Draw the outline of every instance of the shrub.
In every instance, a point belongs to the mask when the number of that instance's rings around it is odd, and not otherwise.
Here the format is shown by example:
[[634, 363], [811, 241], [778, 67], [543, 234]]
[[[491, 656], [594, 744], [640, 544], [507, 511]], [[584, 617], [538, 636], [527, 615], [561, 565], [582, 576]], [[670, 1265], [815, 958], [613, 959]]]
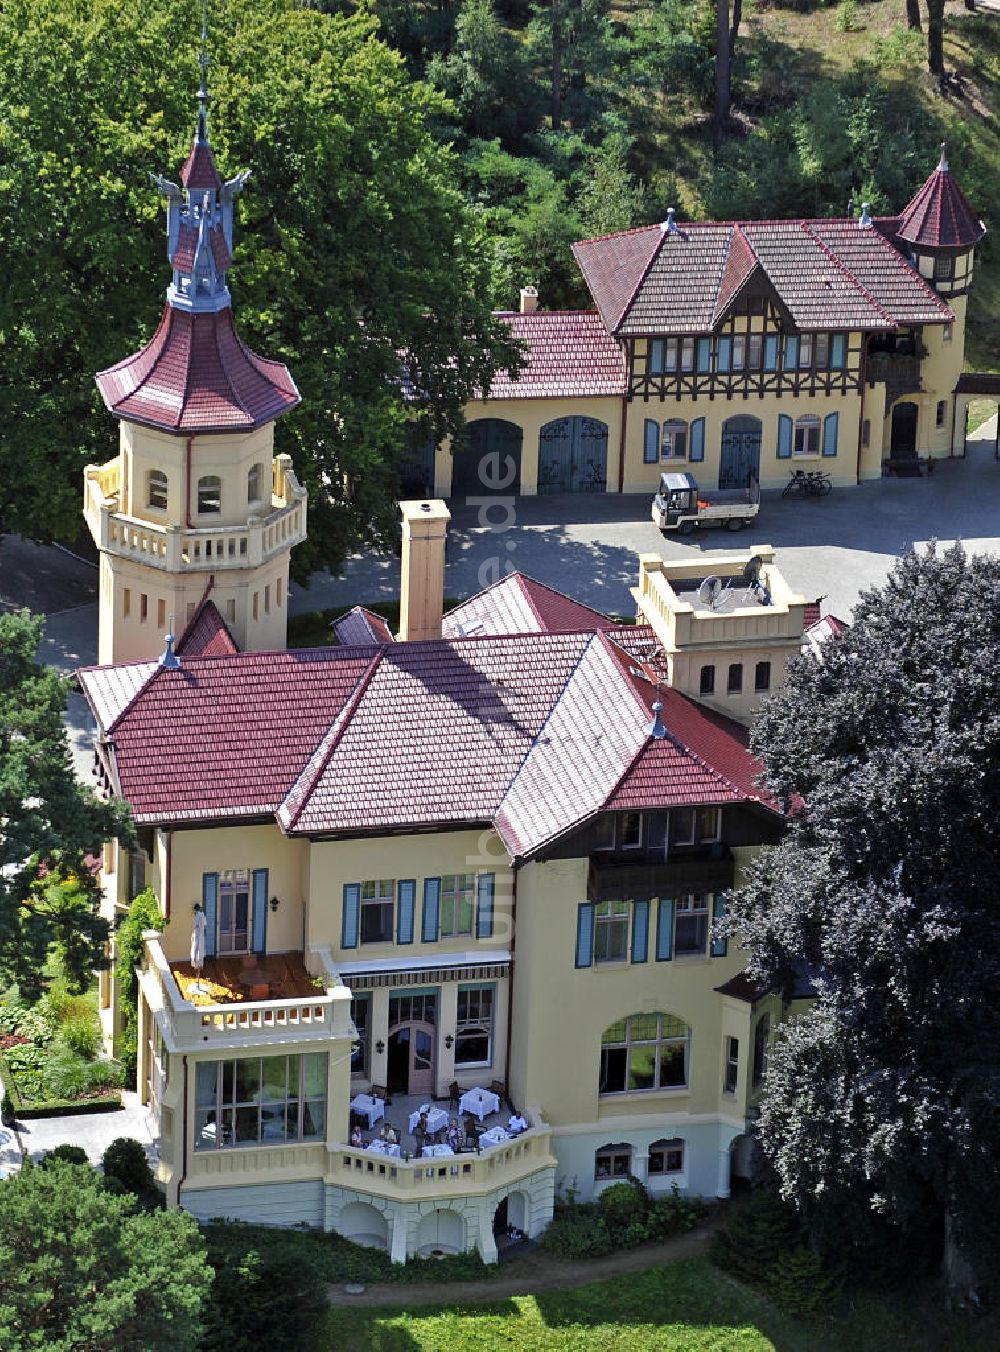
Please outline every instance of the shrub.
[[[266, 1346], [301, 1347], [313, 1322], [326, 1307], [324, 1282], [315, 1264], [300, 1261], [300, 1256], [266, 1245], [241, 1253], [221, 1254], [210, 1249], [209, 1260], [215, 1271], [211, 1301], [205, 1309], [203, 1344], [208, 1352], [255, 1352]], [[233, 1318], [233, 1311], [239, 1311], [238, 1319]]]
[[57, 979], [51, 983], [46, 993], [35, 1008], [55, 1024], [62, 1025], [72, 1019], [83, 1019], [92, 1024], [96, 1022], [93, 1004], [88, 997], [71, 991], [65, 979]]
[[102, 1158], [102, 1168], [106, 1177], [118, 1179], [130, 1192], [142, 1197], [157, 1191], [154, 1176], [150, 1167], [142, 1144], [133, 1138], [119, 1137], [108, 1146]]
[[64, 1020], [60, 1029], [59, 1040], [78, 1055], [88, 1060], [93, 1060], [100, 1048], [101, 1039], [99, 1026], [91, 1013], [85, 1015], [73, 1014]]
[[762, 1189], [734, 1208], [726, 1224], [713, 1235], [709, 1250], [710, 1258], [716, 1265], [743, 1280], [753, 1283], [763, 1283], [779, 1255], [802, 1245], [804, 1237], [801, 1224], [793, 1207], [782, 1200], [773, 1189]]
[[89, 1160], [86, 1152], [82, 1147], [68, 1143], [64, 1143], [55, 1147], [44, 1156], [41, 1162], [43, 1166], [52, 1160], [60, 1160], [69, 1164], [80, 1165], [89, 1165]]
[[42, 1072], [42, 1084], [45, 1092], [52, 1098], [72, 1099], [84, 1096], [92, 1087], [92, 1076], [91, 1067], [94, 1063], [82, 1057], [64, 1044], [56, 1043], [52, 1048]]
[[821, 1260], [815, 1252], [802, 1245], [779, 1254], [766, 1278], [766, 1286], [772, 1298], [790, 1314], [797, 1318], [812, 1318], [827, 1311], [837, 1294], [839, 1287], [839, 1275], [825, 1269]]
[[0, 1121], [5, 1125], [10, 1125], [14, 1123], [16, 1115], [13, 1101], [9, 1093], [5, 1088], [0, 1103]]
[[626, 1230], [635, 1223], [644, 1221], [649, 1208], [649, 1197], [643, 1185], [638, 1179], [631, 1178], [627, 1181], [610, 1185], [601, 1192], [598, 1201], [598, 1208], [600, 1216], [609, 1231], [613, 1233]]
[[662, 1239], [685, 1233], [694, 1227], [704, 1218], [705, 1206], [700, 1197], [682, 1197], [675, 1185], [669, 1194], [658, 1197], [651, 1202], [647, 1225], [651, 1237]]
[[615, 1241], [594, 1205], [582, 1204], [558, 1208], [553, 1219], [541, 1237], [540, 1247], [558, 1256], [572, 1259], [601, 1256], [610, 1252], [616, 1247]]

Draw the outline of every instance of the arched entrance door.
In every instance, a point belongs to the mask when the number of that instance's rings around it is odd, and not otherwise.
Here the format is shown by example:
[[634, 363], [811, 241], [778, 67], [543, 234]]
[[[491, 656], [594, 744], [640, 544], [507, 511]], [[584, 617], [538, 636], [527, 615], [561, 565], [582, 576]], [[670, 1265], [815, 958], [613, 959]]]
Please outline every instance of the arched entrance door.
[[910, 401], [901, 401], [894, 406], [891, 419], [890, 458], [894, 460], [916, 459], [917, 454], [917, 432], [918, 410], [917, 405]]
[[719, 484], [719, 489], [745, 487], [751, 478], [759, 481], [762, 427], [761, 421], [753, 416], [741, 415], [726, 419], [722, 429]]
[[592, 418], [576, 416], [555, 420], [542, 427], [539, 438], [538, 494], [590, 492], [602, 492], [606, 489], [608, 428], [606, 423]]
[[433, 1091], [433, 1064], [434, 1030], [433, 1025], [410, 1023], [394, 1029], [389, 1035], [387, 1062], [387, 1084], [390, 1093], [411, 1094], [423, 1094]]
[[496, 494], [514, 495], [520, 492], [523, 433], [520, 427], [506, 420], [488, 418], [476, 420], [468, 424], [468, 446], [455, 452], [453, 459], [452, 497], [478, 497]]

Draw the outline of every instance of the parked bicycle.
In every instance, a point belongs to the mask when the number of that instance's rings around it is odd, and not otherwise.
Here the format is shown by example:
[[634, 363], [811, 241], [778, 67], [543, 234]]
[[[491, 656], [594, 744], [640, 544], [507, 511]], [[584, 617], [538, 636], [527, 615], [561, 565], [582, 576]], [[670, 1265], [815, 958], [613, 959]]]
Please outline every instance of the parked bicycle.
[[832, 490], [832, 482], [829, 474], [818, 471], [804, 471], [800, 469], [791, 470], [789, 482], [784, 486], [782, 497], [798, 496], [815, 497], [827, 496]]

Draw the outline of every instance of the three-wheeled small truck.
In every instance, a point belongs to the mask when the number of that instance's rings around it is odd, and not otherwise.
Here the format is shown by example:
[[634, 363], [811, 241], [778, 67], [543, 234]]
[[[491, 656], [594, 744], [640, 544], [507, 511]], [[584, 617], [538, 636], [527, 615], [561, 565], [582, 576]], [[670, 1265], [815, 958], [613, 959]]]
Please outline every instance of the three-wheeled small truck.
[[718, 489], [701, 489], [692, 474], [663, 472], [660, 476], [659, 487], [652, 504], [652, 518], [663, 533], [674, 530], [681, 534], [691, 534], [696, 527], [716, 525], [736, 532], [758, 515], [760, 500], [760, 489], [756, 479], [751, 478], [746, 488]]

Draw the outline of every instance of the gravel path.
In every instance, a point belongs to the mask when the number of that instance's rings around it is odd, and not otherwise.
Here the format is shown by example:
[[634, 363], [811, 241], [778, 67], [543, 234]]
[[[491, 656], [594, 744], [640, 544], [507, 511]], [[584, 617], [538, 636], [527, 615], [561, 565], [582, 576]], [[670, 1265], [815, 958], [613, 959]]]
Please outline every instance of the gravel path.
[[505, 1300], [510, 1297], [555, 1289], [564, 1289], [606, 1280], [620, 1274], [644, 1271], [672, 1261], [704, 1254], [712, 1232], [721, 1216], [687, 1234], [656, 1244], [588, 1260], [565, 1260], [539, 1250], [503, 1264], [501, 1277], [490, 1280], [443, 1283], [370, 1285], [359, 1295], [348, 1295], [342, 1285], [328, 1287], [328, 1301], [333, 1306], [404, 1308], [434, 1306], [459, 1306]]

